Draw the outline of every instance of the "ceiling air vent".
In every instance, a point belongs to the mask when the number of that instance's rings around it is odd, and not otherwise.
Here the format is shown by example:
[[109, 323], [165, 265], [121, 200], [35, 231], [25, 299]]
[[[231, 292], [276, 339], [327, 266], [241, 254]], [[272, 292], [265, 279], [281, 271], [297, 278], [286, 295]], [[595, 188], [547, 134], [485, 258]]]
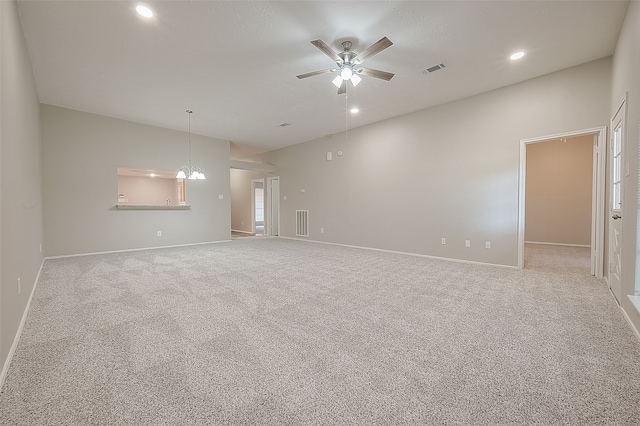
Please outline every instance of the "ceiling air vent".
[[430, 67], [423, 71], [424, 74], [429, 74], [444, 68], [447, 66], [443, 63], [441, 63]]

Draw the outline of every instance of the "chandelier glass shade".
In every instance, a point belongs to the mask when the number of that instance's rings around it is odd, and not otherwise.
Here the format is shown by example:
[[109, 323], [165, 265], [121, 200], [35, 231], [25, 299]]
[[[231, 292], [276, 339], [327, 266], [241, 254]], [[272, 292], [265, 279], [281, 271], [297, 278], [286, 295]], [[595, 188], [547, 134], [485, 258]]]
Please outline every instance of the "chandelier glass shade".
[[189, 166], [182, 166], [179, 170], [176, 176], [176, 179], [203, 180], [207, 179], [205, 175], [200, 168], [192, 164], [191, 155], [191, 114], [194, 112], [191, 110], [186, 110], [188, 117], [188, 156]]

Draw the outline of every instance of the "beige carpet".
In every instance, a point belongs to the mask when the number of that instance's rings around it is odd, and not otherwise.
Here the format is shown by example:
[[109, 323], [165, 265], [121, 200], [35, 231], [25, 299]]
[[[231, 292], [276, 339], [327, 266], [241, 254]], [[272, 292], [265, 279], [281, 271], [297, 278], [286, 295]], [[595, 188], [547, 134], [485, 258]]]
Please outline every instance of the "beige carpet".
[[46, 261], [21, 340], [0, 395], [0, 424], [149, 424], [286, 424], [290, 425], [371, 424], [640, 424], [640, 345], [604, 285], [589, 275], [588, 249], [528, 246], [525, 271], [466, 264], [265, 237], [209, 245], [50, 260]]

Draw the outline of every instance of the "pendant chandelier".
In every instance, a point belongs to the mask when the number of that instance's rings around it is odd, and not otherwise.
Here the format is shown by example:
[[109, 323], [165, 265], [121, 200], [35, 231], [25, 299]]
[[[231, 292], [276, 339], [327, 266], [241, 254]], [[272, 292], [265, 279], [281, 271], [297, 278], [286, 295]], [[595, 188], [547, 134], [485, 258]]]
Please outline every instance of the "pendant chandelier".
[[179, 170], [176, 176], [177, 179], [202, 180], [207, 179], [201, 169], [192, 164], [191, 155], [191, 114], [194, 112], [191, 110], [186, 110], [188, 117], [188, 166], [182, 166]]

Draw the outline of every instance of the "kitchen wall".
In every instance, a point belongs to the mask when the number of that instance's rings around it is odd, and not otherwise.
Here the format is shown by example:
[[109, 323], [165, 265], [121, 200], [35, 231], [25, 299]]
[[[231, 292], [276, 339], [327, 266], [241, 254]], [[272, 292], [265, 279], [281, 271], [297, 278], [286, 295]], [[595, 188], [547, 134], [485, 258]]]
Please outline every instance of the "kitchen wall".
[[171, 205], [175, 206], [179, 205], [179, 193], [180, 187], [179, 182], [175, 177], [171, 178], [135, 176], [128, 176], [118, 175], [118, 190], [116, 195], [122, 194], [125, 201], [121, 201], [117, 198], [119, 204], [146, 205]]
[[[118, 189], [117, 168], [125, 164], [147, 169], [177, 170], [187, 162], [186, 133], [126, 121], [42, 104], [41, 108], [43, 153], [45, 252], [46, 256], [56, 256], [230, 240], [229, 142], [196, 135], [191, 136], [193, 162], [205, 172], [207, 180], [187, 181], [187, 203], [192, 208], [188, 210], [163, 210], [125, 211], [116, 209]], [[157, 237], [157, 231], [162, 231], [162, 237]]]

